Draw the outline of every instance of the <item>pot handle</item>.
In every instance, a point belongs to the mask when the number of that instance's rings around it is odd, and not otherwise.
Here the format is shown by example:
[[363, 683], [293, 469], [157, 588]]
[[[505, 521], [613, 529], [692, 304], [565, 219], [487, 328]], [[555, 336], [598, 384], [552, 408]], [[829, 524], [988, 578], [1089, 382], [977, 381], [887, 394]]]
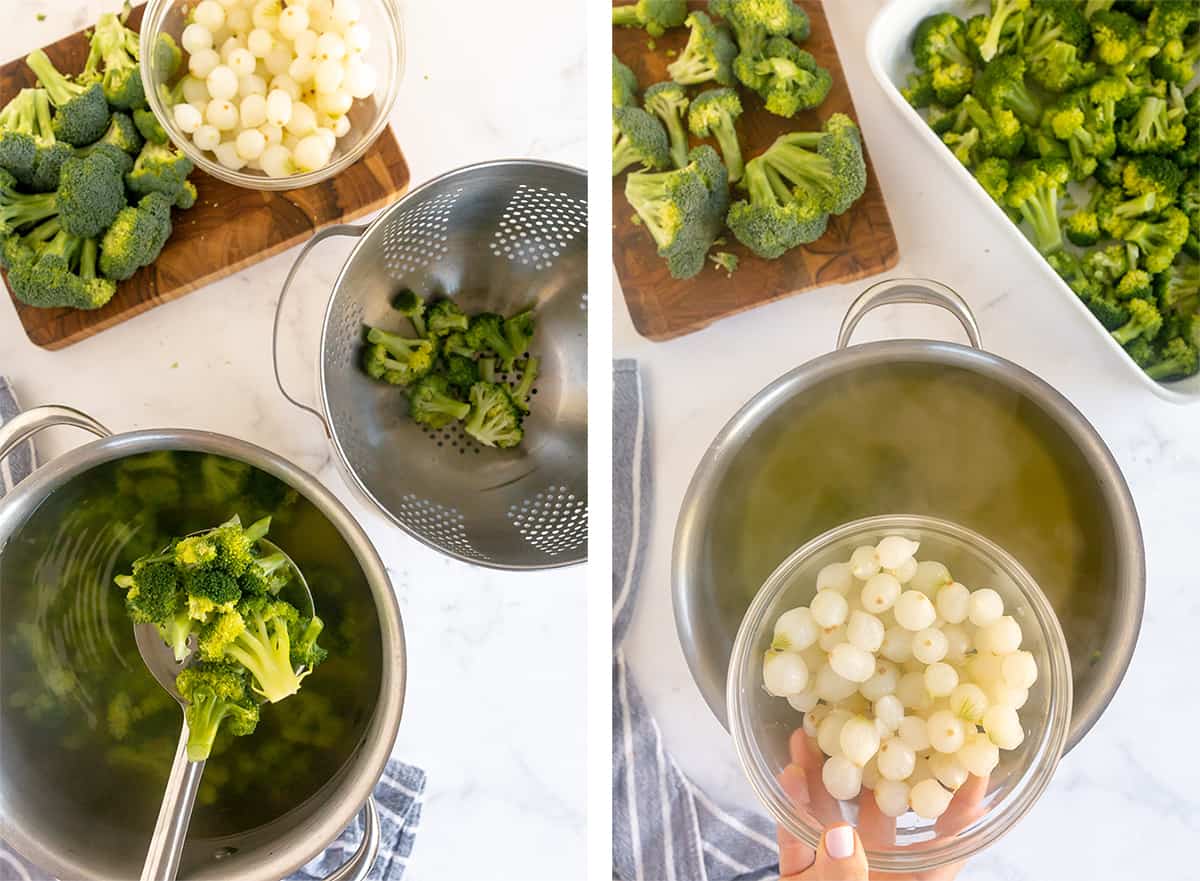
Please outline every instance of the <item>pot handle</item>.
[[55, 426], [66, 425], [84, 429], [101, 438], [110, 437], [111, 433], [107, 428], [83, 412], [68, 407], [56, 405], [48, 405], [24, 411], [0, 426], [0, 461], [18, 445], [43, 429]]
[[839, 350], [846, 348], [857, 325], [866, 314], [881, 306], [899, 304], [918, 304], [938, 306], [954, 315], [962, 326], [973, 348], [982, 349], [980, 333], [974, 315], [965, 300], [948, 286], [930, 279], [913, 278], [909, 279], [892, 279], [879, 282], [866, 289], [849, 307], [839, 330], [836, 347]]
[[281, 376], [278, 355], [278, 340], [283, 306], [290, 287], [305, 258], [312, 249], [324, 239], [336, 236], [360, 237], [368, 229], [367, 225], [341, 224], [330, 226], [315, 233], [304, 246], [297, 257], [284, 282], [277, 305], [274, 321], [272, 339], [272, 357], [274, 373], [277, 386], [284, 397], [295, 406], [315, 416], [321, 423], [327, 435], [332, 435], [323, 414], [294, 398], [284, 387]]
[[363, 824], [363, 834], [361, 843], [353, 855], [341, 866], [326, 877], [323, 881], [365, 881], [376, 860], [380, 844], [380, 820], [373, 795], [368, 797], [362, 810]]

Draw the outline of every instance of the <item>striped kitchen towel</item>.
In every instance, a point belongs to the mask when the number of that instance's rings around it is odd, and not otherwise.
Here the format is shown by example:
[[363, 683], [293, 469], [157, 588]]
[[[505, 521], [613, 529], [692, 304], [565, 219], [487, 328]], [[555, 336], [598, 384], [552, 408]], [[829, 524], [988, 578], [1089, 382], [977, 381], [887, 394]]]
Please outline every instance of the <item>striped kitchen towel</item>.
[[652, 499], [652, 478], [644, 396], [637, 365], [632, 359], [614, 362], [613, 461], [613, 787], [613, 875], [620, 881], [751, 881], [778, 875], [778, 858], [773, 824], [759, 814], [723, 809], [687, 778], [665, 750], [661, 734], [628, 671], [622, 646], [633, 614], [649, 530]]
[[[420, 820], [426, 776], [423, 770], [393, 758], [388, 763], [374, 793], [381, 824], [379, 853], [368, 878], [384, 881], [398, 881], [403, 877], [411, 855]], [[362, 836], [362, 821], [357, 817], [328, 848], [290, 877], [288, 881], [319, 881], [343, 864], [357, 848]], [[33, 444], [30, 440], [10, 453], [0, 465], [0, 498], [33, 471], [37, 463]], [[51, 881], [52, 877], [23, 858], [0, 840], [0, 880], [5, 881]], [[20, 412], [9, 380], [0, 375], [0, 425]]]

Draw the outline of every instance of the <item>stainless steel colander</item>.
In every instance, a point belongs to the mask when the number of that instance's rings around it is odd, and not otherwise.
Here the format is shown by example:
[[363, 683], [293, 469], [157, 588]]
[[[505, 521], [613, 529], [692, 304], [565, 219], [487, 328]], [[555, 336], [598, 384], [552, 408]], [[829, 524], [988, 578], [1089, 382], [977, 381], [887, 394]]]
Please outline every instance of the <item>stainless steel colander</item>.
[[[548, 568], [582, 562], [587, 556], [587, 209], [585, 172], [571, 167], [536, 161], [498, 161], [463, 168], [434, 179], [395, 203], [366, 226], [341, 225], [321, 230], [304, 246], [284, 284], [275, 321], [275, 375], [283, 396], [322, 421], [350, 481], [406, 532], [433, 548], [460, 560], [503, 569]], [[433, 432], [408, 418], [405, 399], [397, 389], [368, 379], [359, 367], [364, 324], [405, 329], [405, 320], [389, 306], [394, 293], [406, 286], [427, 297], [450, 296], [469, 313], [486, 310], [508, 315], [528, 306], [536, 308], [537, 330], [531, 352], [542, 360], [522, 445], [509, 451], [481, 447], [456, 426]], [[320, 240], [337, 235], [360, 237], [335, 282], [324, 319], [320, 353], [320, 411], [295, 399], [282, 384], [277, 357], [280, 316], [288, 289], [306, 255]]]

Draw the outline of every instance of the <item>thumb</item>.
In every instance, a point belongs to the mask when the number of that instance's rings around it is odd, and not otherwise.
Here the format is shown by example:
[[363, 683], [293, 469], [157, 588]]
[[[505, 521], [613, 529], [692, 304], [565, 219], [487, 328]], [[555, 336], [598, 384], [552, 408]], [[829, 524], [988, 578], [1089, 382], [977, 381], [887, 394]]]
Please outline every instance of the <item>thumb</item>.
[[816, 854], [815, 862], [804, 876], [815, 881], [868, 881], [868, 864], [865, 853], [856, 831], [849, 824], [840, 824], [826, 829]]

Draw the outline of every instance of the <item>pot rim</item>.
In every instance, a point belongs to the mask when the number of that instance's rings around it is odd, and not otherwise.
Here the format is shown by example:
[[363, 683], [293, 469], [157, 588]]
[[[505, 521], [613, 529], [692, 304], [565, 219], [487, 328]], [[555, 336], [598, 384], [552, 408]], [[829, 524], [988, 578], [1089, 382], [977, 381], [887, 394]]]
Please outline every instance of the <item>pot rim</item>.
[[[0, 536], [10, 535], [28, 515], [23, 509], [42, 500], [65, 481], [100, 464], [144, 452], [165, 449], [218, 454], [242, 460], [290, 484], [329, 519], [354, 554], [375, 599], [383, 645], [380, 687], [372, 718], [357, 750], [314, 796], [330, 801], [327, 789], [332, 783], [346, 790], [337, 799], [344, 808], [315, 813], [312, 823], [292, 829], [275, 842], [254, 876], [265, 880], [288, 876], [322, 852], [350, 824], [384, 773], [402, 718], [407, 676], [406, 645], [400, 609], [385, 566], [365, 531], [342, 502], [313, 475], [282, 456], [256, 444], [227, 435], [202, 430], [158, 428], [119, 433], [89, 441], [44, 463], [0, 501]], [[56, 877], [87, 877], [80, 866], [64, 861], [59, 853], [50, 852], [6, 816], [3, 828], [5, 841], [32, 862], [54, 873]], [[225, 878], [210, 866], [193, 876], [197, 879]], [[0, 553], [6, 542], [0, 538]]]
[[[1101, 717], [1124, 678], [1135, 649], [1144, 610], [1146, 582], [1145, 546], [1134, 500], [1114, 457], [1094, 427], [1066, 397], [1027, 369], [991, 352], [951, 342], [921, 339], [898, 339], [861, 343], [821, 355], [787, 371], [749, 398], [718, 432], [697, 465], [680, 506], [673, 543], [671, 574], [672, 603], [677, 635], [692, 677], [711, 710], [726, 730], [725, 687], [729, 658], [717, 664], [698, 653], [689, 589], [695, 581], [703, 529], [712, 509], [711, 491], [741, 445], [740, 439], [748, 435], [784, 402], [823, 381], [852, 370], [883, 364], [930, 363], [959, 367], [983, 375], [1022, 395], [1046, 413], [1070, 438], [1091, 465], [1117, 531], [1117, 543], [1129, 549], [1119, 560], [1118, 585], [1128, 585], [1119, 592], [1124, 607], [1114, 618], [1113, 649], [1101, 661], [1108, 685], [1086, 701], [1076, 701], [1066, 748], [1069, 752]], [[718, 684], [714, 691], [702, 684], [709, 679]]]
[[[331, 412], [324, 358], [318, 355], [318, 381], [320, 396], [320, 416], [342, 472], [354, 489], [392, 523], [418, 542], [436, 552], [469, 565], [505, 571], [534, 571], [559, 569], [587, 563], [587, 555], [571, 557], [531, 566], [506, 563], [467, 556], [452, 547], [438, 545], [412, 529], [374, 495], [352, 465], [339, 437]], [[322, 322], [319, 351], [323, 352], [333, 321], [334, 295], [342, 284], [350, 266], [358, 256], [371, 233], [404, 205], [425, 191], [453, 179], [488, 169], [537, 167], [555, 169], [586, 178], [586, 171], [574, 165], [535, 159], [496, 159], [471, 164], [447, 171], [408, 191], [360, 228], [360, 232], [329, 290]]]

